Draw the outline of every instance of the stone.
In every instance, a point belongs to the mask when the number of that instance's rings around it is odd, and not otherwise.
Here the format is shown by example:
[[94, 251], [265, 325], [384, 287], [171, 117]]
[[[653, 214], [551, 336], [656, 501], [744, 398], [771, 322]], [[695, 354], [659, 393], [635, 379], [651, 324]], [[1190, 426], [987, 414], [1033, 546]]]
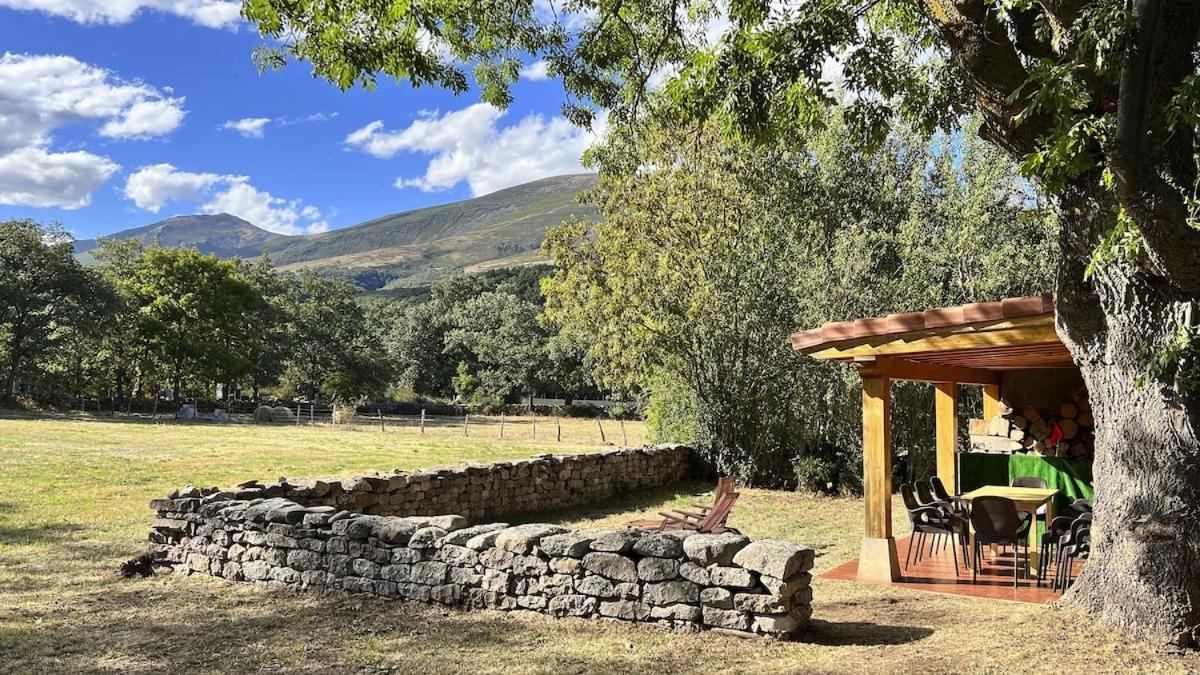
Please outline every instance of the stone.
[[296, 584], [300, 582], [300, 572], [294, 569], [283, 567], [272, 568], [270, 576], [271, 580], [288, 584]]
[[456, 584], [466, 587], [471, 587], [480, 586], [482, 579], [482, 575], [471, 568], [451, 567], [449, 571], [450, 582]]
[[735, 610], [727, 610], [709, 606], [702, 606], [702, 620], [705, 625], [742, 631], [749, 630], [751, 623], [749, 615]]
[[798, 573], [810, 570], [813, 566], [815, 551], [807, 546], [788, 541], [767, 539], [753, 542], [739, 551], [734, 558], [734, 563], [743, 568], [780, 579], [787, 579]]
[[462, 596], [462, 587], [452, 584], [437, 585], [430, 589], [430, 598], [432, 601], [447, 605], [456, 605], [460, 603]]
[[616, 598], [617, 596], [613, 583], [609, 580], [603, 577], [595, 575], [586, 575], [574, 583], [575, 590], [584, 595], [593, 596], [604, 598]]
[[684, 551], [688, 558], [702, 566], [718, 565], [727, 566], [733, 563], [735, 555], [751, 542], [747, 537], [730, 533], [721, 534], [699, 534], [691, 536], [683, 541]]
[[599, 613], [603, 616], [620, 619], [628, 621], [637, 621], [644, 620], [649, 614], [649, 608], [644, 604], [633, 601], [621, 601], [599, 602]]
[[544, 560], [536, 556], [531, 556], [514, 554], [511, 569], [512, 573], [528, 576], [540, 576], [546, 574], [549, 570], [548, 563]]
[[696, 623], [702, 622], [702, 611], [700, 607], [688, 604], [676, 604], [664, 606], [654, 606], [650, 607], [649, 614], [650, 618], [657, 619], [663, 619]]
[[316, 552], [308, 550], [295, 549], [290, 551], [287, 556], [287, 566], [302, 571], [322, 569], [323, 565], [322, 556]]
[[242, 573], [244, 578], [253, 581], [264, 580], [268, 578], [272, 569], [270, 564], [264, 561], [258, 560], [245, 563], [242, 567]]
[[594, 537], [585, 532], [577, 531], [543, 537], [538, 545], [541, 550], [552, 556], [565, 556], [573, 558], [581, 558], [589, 552]]
[[758, 614], [775, 614], [787, 612], [791, 605], [770, 594], [748, 593], [736, 593], [733, 598], [733, 608], [742, 611]]
[[422, 553], [418, 550], [407, 548], [398, 548], [392, 550], [390, 556], [390, 561], [397, 564], [401, 563], [408, 564], [419, 562], [422, 560]]
[[465, 542], [465, 546], [474, 550], [479, 551], [495, 547], [495, 542], [500, 533], [507, 527], [499, 530], [484, 532], [472, 537]]
[[581, 567], [581, 560], [574, 558], [553, 558], [548, 562], [550, 570], [556, 573], [574, 575], [578, 573]]
[[812, 611], [810, 606], [794, 607], [790, 612], [778, 614], [760, 615], [754, 615], [752, 625], [753, 629], [758, 632], [777, 634], [790, 634], [808, 626]]
[[503, 523], [490, 523], [486, 524], [463, 528], [452, 531], [446, 528], [450, 532], [442, 540], [442, 545], [449, 545], [466, 546], [469, 540], [481, 534], [498, 531], [507, 528], [509, 524]]
[[410, 577], [411, 581], [418, 583], [430, 585], [439, 585], [445, 583], [448, 577], [448, 568], [446, 564], [434, 561], [427, 561], [425, 562], [416, 563], [411, 566]]
[[365, 515], [352, 517], [334, 522], [331, 528], [334, 535], [346, 537], [352, 539], [366, 539], [372, 535], [373, 527], [388, 521], [380, 516]]
[[472, 567], [479, 562], [479, 553], [463, 546], [451, 545], [443, 545], [434, 556], [434, 559], [452, 565], [462, 567]]
[[531, 552], [541, 538], [566, 532], [566, 529], [555, 525], [540, 523], [533, 523], [506, 528], [499, 532], [495, 540], [495, 546], [512, 552], [524, 554]]
[[408, 544], [413, 534], [417, 531], [418, 527], [414, 522], [392, 518], [388, 518], [380, 521], [373, 527], [372, 534], [382, 542], [399, 546], [403, 546]]
[[607, 531], [595, 537], [590, 546], [592, 551], [623, 553], [631, 551], [634, 545], [642, 536], [642, 531], [631, 529]]
[[733, 609], [733, 594], [728, 589], [715, 587], [701, 589], [699, 598], [702, 605], [723, 609]]
[[440, 528], [448, 532], [456, 531], [466, 528], [468, 523], [464, 517], [459, 515], [445, 515], [441, 516], [436, 516], [428, 518], [427, 523], [428, 526]]
[[371, 560], [361, 559], [354, 559], [351, 565], [351, 569], [356, 576], [367, 578], [379, 578], [381, 566]]
[[634, 544], [632, 548], [633, 552], [639, 555], [647, 557], [670, 558], [679, 558], [683, 556], [682, 539], [667, 533], [652, 533], [641, 536]]
[[700, 588], [691, 582], [684, 580], [671, 581], [643, 584], [642, 599], [645, 603], [652, 605], [667, 605], [671, 604], [695, 602], [699, 601]]
[[605, 552], [594, 552], [585, 555], [582, 561], [583, 567], [589, 571], [612, 580], [633, 582], [638, 580], [636, 564], [632, 560], [617, 553]]
[[620, 599], [633, 600], [640, 599], [641, 595], [641, 587], [639, 584], [630, 582], [614, 583], [614, 590], [616, 597]]
[[433, 548], [438, 541], [447, 534], [447, 531], [439, 527], [433, 526], [429, 526], [420, 528], [413, 533], [408, 543], [409, 548], [424, 549]]
[[481, 553], [478, 561], [485, 567], [495, 569], [506, 570], [511, 569], [516, 556], [512, 552], [497, 548], [490, 548]]
[[393, 564], [380, 567], [380, 576], [386, 580], [396, 582], [405, 582], [410, 581], [410, 574], [411, 566], [407, 564]]
[[534, 595], [522, 595], [517, 597], [517, 603], [520, 608], [535, 610], [545, 609], [548, 605], [548, 601], [545, 597]]
[[748, 570], [737, 567], [732, 567], [714, 566], [707, 570], [710, 576], [710, 583], [715, 586], [719, 586], [731, 588], [745, 589], [753, 587], [755, 583], [754, 575]]
[[662, 581], [678, 578], [680, 565], [678, 560], [666, 558], [646, 557], [637, 562], [638, 578], [644, 581]]
[[760, 576], [760, 582], [767, 591], [774, 596], [781, 599], [790, 597], [802, 589], [810, 586], [812, 577], [810, 573], [805, 572], [796, 575], [786, 580], [779, 579], [768, 575], [764, 575]]
[[510, 593], [513, 580], [512, 575], [504, 571], [493, 569], [484, 570], [481, 581], [481, 588], [487, 591], [503, 594]]
[[709, 574], [706, 569], [690, 561], [683, 561], [679, 567], [679, 572], [680, 576], [701, 586], [708, 586], [710, 582]]
[[548, 603], [548, 611], [555, 616], [574, 616], [579, 617], [592, 615], [597, 611], [598, 603], [597, 598], [584, 595], [575, 594], [571, 595], [562, 595], [551, 598]]

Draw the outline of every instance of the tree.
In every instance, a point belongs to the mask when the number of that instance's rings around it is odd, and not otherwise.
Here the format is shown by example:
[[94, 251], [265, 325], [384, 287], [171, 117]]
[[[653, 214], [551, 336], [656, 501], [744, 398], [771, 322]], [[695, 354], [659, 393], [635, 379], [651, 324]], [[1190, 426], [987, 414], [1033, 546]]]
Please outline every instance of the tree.
[[548, 331], [538, 323], [539, 306], [508, 293], [493, 291], [475, 296], [456, 308], [451, 320], [452, 326], [445, 336], [445, 350], [452, 352], [457, 349], [469, 351], [476, 358], [476, 373], [482, 393], [504, 400], [521, 394], [531, 397], [546, 376]]
[[82, 268], [73, 256], [73, 240], [57, 227], [46, 228], [31, 220], [11, 220], [0, 223], [0, 353], [4, 358], [0, 400], [12, 400], [17, 379], [33, 360], [51, 351], [60, 340], [71, 332], [72, 326], [82, 326], [100, 299], [95, 279]]
[[1053, 199], [1058, 212], [1060, 256], [1055, 290], [1058, 331], [1084, 373], [1097, 421], [1095, 530], [1092, 559], [1068, 599], [1135, 635], [1192, 645], [1200, 640], [1200, 534], [1193, 529], [1200, 497], [1200, 336], [1194, 307], [1200, 292], [1200, 229], [1196, 225], [1196, 126], [1200, 118], [1200, 84], [1196, 60], [1200, 15], [1193, 3], [1157, 0], [1038, 2], [1018, 0], [811, 2], [779, 9], [762, 0], [731, 0], [727, 27], [716, 46], [708, 47], [702, 19], [717, 3], [656, 0], [571, 2], [572, 16], [538, 11], [536, 2], [484, 4], [430, 1], [403, 6], [357, 0], [332, 5], [314, 0], [247, 0], [244, 13], [283, 47], [259, 51], [260, 63], [279, 66], [289, 55], [312, 62], [315, 73], [341, 86], [372, 85], [379, 74], [463, 92], [469, 85], [463, 67], [472, 66], [484, 100], [504, 106], [524, 55], [544, 57], [578, 103], [565, 111], [577, 122], [591, 119], [587, 101], [609, 109], [616, 123], [637, 119], [649, 83], [675, 71], [668, 89], [680, 117], [706, 117], [723, 110], [731, 130], [761, 138], [820, 121], [834, 95], [824, 67], [836, 58], [849, 99], [848, 120], [864, 143], [878, 143], [895, 117], [906, 116], [932, 129], [972, 109], [982, 115], [981, 135], [1016, 159]]

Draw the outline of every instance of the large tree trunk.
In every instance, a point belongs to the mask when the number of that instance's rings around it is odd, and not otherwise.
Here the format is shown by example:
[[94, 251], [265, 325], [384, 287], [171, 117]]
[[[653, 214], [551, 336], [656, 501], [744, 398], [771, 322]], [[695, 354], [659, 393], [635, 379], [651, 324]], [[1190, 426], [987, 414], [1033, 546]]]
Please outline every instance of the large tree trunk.
[[1091, 559], [1064, 601], [1096, 613], [1105, 622], [1136, 638], [1190, 645], [1200, 644], [1200, 489], [1200, 441], [1197, 437], [1197, 423], [1200, 419], [1200, 392], [1182, 393], [1176, 382], [1138, 381], [1187, 319], [1187, 307], [1195, 300], [1169, 281], [1140, 267], [1118, 264], [1102, 265], [1090, 281], [1084, 279], [1085, 266], [1101, 237], [1113, 224], [1112, 203], [1094, 187], [1099, 182], [1089, 178], [1060, 198], [1061, 238], [1064, 264], [1057, 283], [1057, 329], [1083, 371], [1096, 423], [1095, 494]]

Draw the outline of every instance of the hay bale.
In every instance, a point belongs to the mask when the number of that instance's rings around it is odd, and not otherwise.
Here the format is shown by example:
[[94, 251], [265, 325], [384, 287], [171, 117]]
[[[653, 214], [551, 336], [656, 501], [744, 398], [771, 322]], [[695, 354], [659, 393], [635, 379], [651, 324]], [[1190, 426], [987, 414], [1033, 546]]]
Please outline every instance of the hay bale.
[[296, 418], [294, 413], [290, 408], [283, 406], [278, 406], [271, 409], [271, 420], [274, 422], [294, 422]]
[[262, 423], [271, 422], [273, 418], [273, 411], [274, 409], [268, 406], [260, 406], [254, 410], [253, 416], [255, 423]]
[[356, 413], [355, 409], [335, 409], [332, 413], [332, 423], [336, 425], [352, 424]]

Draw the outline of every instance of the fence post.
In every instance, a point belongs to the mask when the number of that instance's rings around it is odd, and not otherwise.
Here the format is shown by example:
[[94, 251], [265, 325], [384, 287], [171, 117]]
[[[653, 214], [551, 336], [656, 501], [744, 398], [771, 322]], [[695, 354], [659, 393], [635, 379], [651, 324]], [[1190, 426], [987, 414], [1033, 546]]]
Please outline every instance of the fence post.
[[596, 419], [598, 427], [600, 433], [601, 443], [607, 443], [606, 437], [603, 428], [601, 418], [597, 417]]
[[300, 421], [301, 417], [300, 412], [300, 405], [298, 402], [296, 405], [296, 426], [300, 426]]
[[628, 447], [628, 442], [627, 438], [626, 431], [623, 419], [619, 419], [620, 430], [622, 437], [622, 443], [623, 447]]
[[420, 432], [423, 436], [425, 433], [426, 410], [421, 408], [420, 423]]
[[500, 439], [504, 441], [505, 435], [504, 437], [505, 423], [505, 414], [501, 412], [500, 429]]
[[532, 430], [533, 440], [537, 440], [537, 418], [535, 413], [532, 418]]
[[315, 426], [315, 413], [314, 409], [315, 407], [315, 403], [310, 403], [310, 416], [309, 420], [310, 426]]
[[469, 413], [464, 413], [464, 436], [469, 436], [469, 431], [468, 427], [469, 423]]
[[377, 408], [378, 420], [379, 420], [380, 428], [381, 432], [385, 432], [385, 422], [382, 413], [381, 408]]
[[153, 417], [156, 422], [157, 420], [157, 414], [159, 402], [159, 396], [156, 392], [154, 401], [153, 412]]
[[557, 441], [560, 442], [562, 441], [562, 436], [561, 419], [557, 417], [555, 419], [556, 423], [557, 435]]

